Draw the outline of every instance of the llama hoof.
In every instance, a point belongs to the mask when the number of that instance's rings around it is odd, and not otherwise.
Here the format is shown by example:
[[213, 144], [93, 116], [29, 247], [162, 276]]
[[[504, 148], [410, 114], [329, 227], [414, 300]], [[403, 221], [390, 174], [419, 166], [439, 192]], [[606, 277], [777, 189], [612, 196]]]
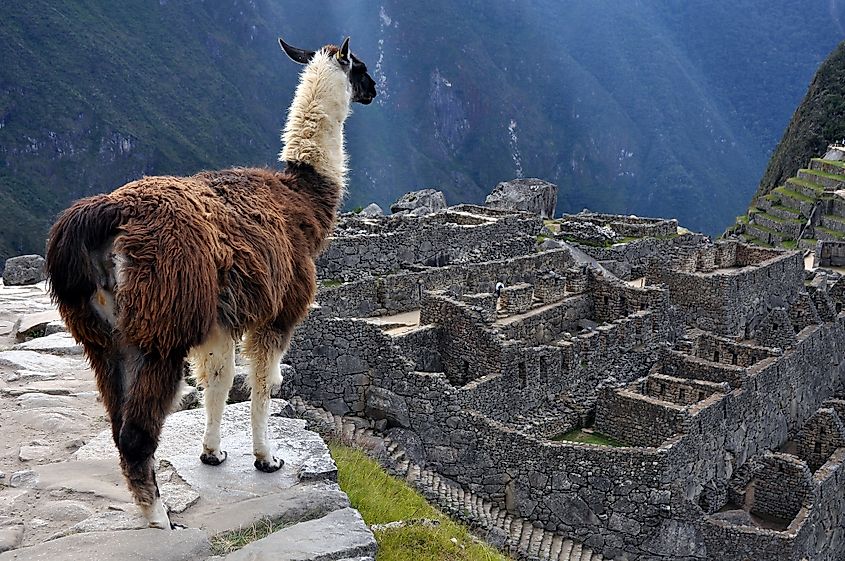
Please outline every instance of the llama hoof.
[[261, 471], [266, 473], [270, 473], [274, 472], [278, 470], [284, 465], [284, 461], [275, 457], [271, 457], [270, 461], [256, 459], [254, 463], [255, 468]]
[[180, 524], [172, 522], [170, 524], [172, 530], [178, 530], [187, 529], [187, 526]]
[[203, 452], [200, 457], [201, 462], [207, 465], [213, 466], [217, 466], [223, 463], [227, 458], [227, 452], [223, 451], [216, 452], [218, 453], [210, 452]]

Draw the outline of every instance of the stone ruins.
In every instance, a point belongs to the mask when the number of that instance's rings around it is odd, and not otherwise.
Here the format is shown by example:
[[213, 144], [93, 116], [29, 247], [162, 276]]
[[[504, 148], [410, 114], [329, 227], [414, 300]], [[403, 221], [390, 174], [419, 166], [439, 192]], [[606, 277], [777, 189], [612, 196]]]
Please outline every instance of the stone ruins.
[[[467, 522], [489, 541], [520, 560], [833, 561], [845, 557], [845, 281], [845, 248], [828, 239], [811, 254], [751, 244], [740, 238], [714, 240], [686, 231], [673, 220], [583, 212], [549, 219], [555, 195], [540, 181], [498, 186], [494, 204], [447, 206], [438, 191], [406, 194], [391, 216], [376, 209], [342, 215], [334, 237], [319, 263], [320, 290], [311, 314], [298, 330], [284, 364], [286, 377], [278, 407], [316, 431], [359, 445], [449, 513]], [[45, 442], [21, 443], [13, 472], [1, 479], [0, 504], [22, 518], [14, 547], [74, 532], [109, 501], [66, 506], [77, 526], [51, 522], [40, 508], [49, 501], [79, 502], [62, 494], [93, 486], [82, 472], [58, 482], [56, 463], [32, 467], [33, 477], [19, 463], [54, 457], [56, 444], [41, 436]], [[20, 352], [53, 352], [40, 338], [0, 353], [7, 374], [0, 397], [21, 415], [8, 423], [36, 423], [35, 407], [65, 408], [70, 397], [93, 400], [90, 383], [52, 382], [36, 373], [58, 366], [32, 366]], [[254, 521], [248, 480], [243, 494], [213, 491], [216, 480], [196, 479], [206, 466], [185, 460], [177, 444], [162, 446], [164, 478], [190, 503], [176, 520], [207, 531], [194, 542], [205, 548], [212, 508], [232, 508]], [[313, 517], [317, 522], [338, 514], [364, 552], [344, 556], [367, 558], [371, 536], [331, 482], [331, 466], [321, 462], [319, 478], [289, 476], [293, 488], [328, 487], [330, 505]], [[118, 473], [105, 435], [68, 445], [65, 464], [109, 460], [113, 474]], [[232, 427], [249, 430], [239, 405], [231, 405]], [[216, 497], [217, 507], [189, 501], [195, 495]], [[78, 432], [98, 427], [89, 410]], [[114, 498], [123, 520], [127, 498]], [[17, 549], [0, 559], [25, 559]], [[275, 416], [278, 423], [303, 423]], [[318, 559], [343, 559], [332, 553]]]
[[320, 266], [321, 288], [312, 313], [299, 330], [286, 361], [292, 368], [284, 389], [298, 412], [322, 428], [371, 445], [374, 434], [389, 444], [387, 460], [395, 471], [455, 515], [485, 530], [489, 540], [526, 559], [757, 560], [833, 560], [845, 557], [845, 362], [845, 280], [836, 269], [816, 267], [799, 252], [751, 245], [736, 239], [713, 240], [679, 229], [676, 221], [582, 212], [550, 221], [535, 213], [462, 204], [433, 212], [408, 212], [398, 216], [344, 215]]

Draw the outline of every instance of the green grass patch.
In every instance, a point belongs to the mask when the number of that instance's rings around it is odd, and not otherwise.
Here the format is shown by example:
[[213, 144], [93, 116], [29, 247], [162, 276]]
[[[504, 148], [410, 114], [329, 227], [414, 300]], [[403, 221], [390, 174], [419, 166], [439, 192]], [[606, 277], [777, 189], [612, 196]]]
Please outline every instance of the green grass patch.
[[344, 284], [344, 281], [336, 279], [328, 279], [320, 281], [320, 287], [331, 288], [340, 286]]
[[737, 216], [736, 221], [741, 224], [747, 225], [749, 223], [749, 219], [747, 215], [739, 215], [741, 216]]
[[752, 236], [744, 236], [744, 242], [749, 244], [758, 246], [762, 247], [771, 248], [774, 246], [757, 238]]
[[830, 220], [845, 224], [845, 217], [840, 216], [836, 215], [831, 215], [827, 214], [829, 215], [823, 215], [824, 220]]
[[224, 555], [240, 549], [252, 542], [263, 538], [276, 531], [282, 529], [285, 525], [268, 521], [260, 521], [248, 527], [237, 531], [227, 532], [211, 537], [212, 552], [217, 555]]
[[825, 191], [824, 186], [810, 181], [794, 177], [787, 180], [787, 183], [792, 185], [801, 186], [812, 190], [821, 195]]
[[845, 181], [845, 177], [839, 174], [835, 174], [818, 170], [806, 169], [801, 169], [800, 172], [811, 175], [837, 181]]
[[830, 160], [826, 160], [821, 158], [813, 158], [812, 161], [813, 161], [830, 165], [841, 168], [845, 171], [845, 162], [839, 161]]
[[783, 248], [791, 250], [793, 250], [797, 249], [798, 244], [797, 240], [783, 240], [780, 244]]
[[564, 441], [591, 444], [603, 446], [622, 447], [626, 445], [610, 437], [594, 431], [586, 431], [582, 429], [575, 429], [552, 438], [553, 441]]
[[798, 209], [793, 208], [782, 204], [777, 204], [772, 207], [784, 212], [785, 212], [796, 217], [802, 216], [802, 212]]
[[838, 231], [818, 226], [817, 225], [816, 230], [824, 233], [838, 240], [845, 239], [845, 233]]
[[338, 480], [342, 489], [348, 494], [353, 507], [359, 510], [368, 525], [404, 520], [432, 519], [441, 522], [438, 526], [408, 526], [401, 528], [375, 531], [375, 536], [379, 546], [377, 561], [507, 561], [507, 558], [492, 548], [473, 539], [465, 527], [453, 521], [426, 502], [422, 496], [402, 481], [389, 475], [373, 460], [366, 456], [362, 451], [334, 443], [330, 448], [338, 468]]
[[807, 196], [802, 193], [792, 190], [785, 186], [783, 186], [775, 189], [776, 192], [783, 195], [788, 198], [799, 201], [804, 202], [811, 203], [815, 203], [815, 199]]
[[755, 222], [749, 225], [750, 226], [764, 232], [778, 236], [781, 236], [781, 233], [773, 229]]

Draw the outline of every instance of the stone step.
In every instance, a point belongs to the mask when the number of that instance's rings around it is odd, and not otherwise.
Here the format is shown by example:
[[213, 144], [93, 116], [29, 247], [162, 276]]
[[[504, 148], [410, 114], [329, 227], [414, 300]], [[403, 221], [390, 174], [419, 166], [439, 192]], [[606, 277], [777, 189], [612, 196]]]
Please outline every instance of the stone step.
[[572, 557], [572, 552], [575, 544], [576, 543], [569, 539], [565, 539], [563, 543], [561, 552], [558, 558], [561, 561], [569, 561]]
[[771, 245], [776, 244], [789, 237], [782, 233], [762, 225], [751, 223], [746, 226], [746, 233], [750, 236]]
[[841, 241], [845, 240], [845, 232], [834, 230], [821, 226], [816, 226], [815, 229], [815, 235], [818, 240], [833, 241]]
[[559, 560], [560, 556], [563, 547], [564, 539], [559, 535], [555, 535], [552, 539], [551, 545], [549, 553], [549, 559], [554, 560]]
[[832, 215], [824, 215], [821, 217], [820, 224], [821, 226], [829, 229], [838, 231], [845, 232], [845, 218], [840, 216]]
[[836, 161], [825, 160], [820, 158], [815, 158], [811, 160], [810, 169], [826, 173], [845, 176], [845, 163]]
[[788, 188], [805, 196], [813, 199], [817, 199], [825, 194], [825, 190], [824, 186], [809, 180], [794, 177], [787, 180], [786, 185]]
[[544, 537], [545, 531], [541, 528], [535, 526], [529, 541], [528, 550], [528, 556], [538, 556], [539, 554], [541, 545]]
[[812, 182], [822, 186], [826, 191], [833, 191], [845, 189], [845, 178], [841, 175], [828, 173], [824, 171], [809, 169], [799, 169], [797, 176], [800, 179]]
[[789, 221], [799, 221], [799, 223], [805, 223], [807, 218], [801, 214], [800, 210], [780, 205], [772, 205], [767, 209], [765, 209], [767, 214]]
[[808, 197], [800, 193], [793, 190], [787, 186], [782, 186], [775, 189], [772, 194], [777, 197], [781, 205], [787, 207], [796, 209], [800, 211], [802, 215], [809, 216], [817, 200], [813, 197]]
[[795, 239], [799, 234], [804, 221], [794, 218], [783, 218], [766, 213], [756, 213], [752, 216], [751, 223], [756, 226], [761, 226], [777, 232], [791, 239]]

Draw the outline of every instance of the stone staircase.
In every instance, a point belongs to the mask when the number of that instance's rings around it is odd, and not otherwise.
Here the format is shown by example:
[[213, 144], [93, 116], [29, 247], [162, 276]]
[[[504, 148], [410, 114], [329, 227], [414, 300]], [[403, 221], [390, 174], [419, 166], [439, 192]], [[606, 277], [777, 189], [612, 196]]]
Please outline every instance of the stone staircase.
[[473, 527], [485, 530], [489, 542], [521, 560], [532, 561], [604, 561], [605, 557], [580, 543], [557, 533], [549, 531], [527, 520], [513, 515], [434, 472], [417, 465], [406, 456], [404, 448], [389, 437], [376, 432], [367, 420], [359, 417], [346, 417], [333, 414], [323, 409], [308, 405], [298, 396], [289, 401], [298, 414], [308, 420], [314, 430], [331, 435], [346, 443], [360, 447], [378, 459], [393, 475], [400, 477], [451, 516], [464, 522]]
[[758, 245], [781, 247], [789, 249], [804, 248], [814, 249], [817, 240], [845, 241], [845, 193], [838, 193], [845, 190], [845, 162], [816, 158], [811, 160], [808, 168], [799, 170], [796, 176], [766, 195], [754, 200], [747, 214], [739, 217], [729, 233], [738, 234], [744, 241]]

